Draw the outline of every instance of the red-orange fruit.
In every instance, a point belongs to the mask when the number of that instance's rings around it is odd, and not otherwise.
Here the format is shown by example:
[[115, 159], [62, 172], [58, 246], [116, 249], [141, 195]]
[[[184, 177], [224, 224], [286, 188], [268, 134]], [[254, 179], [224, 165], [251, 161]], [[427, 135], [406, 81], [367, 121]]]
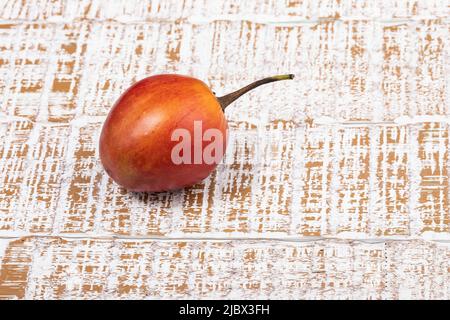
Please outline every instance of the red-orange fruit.
[[188, 163], [174, 163], [173, 152], [180, 140], [173, 140], [174, 130], [181, 129], [192, 136], [190, 153], [193, 158], [204, 151], [213, 141], [197, 140], [200, 132], [201, 139], [210, 128], [223, 135], [223, 140], [213, 142], [223, 144], [221, 148], [215, 149], [222, 154], [215, 154], [217, 160], [221, 159], [226, 149], [226, 140], [227, 122], [223, 110], [241, 95], [262, 84], [280, 80], [292, 79], [294, 75], [287, 75], [271, 77], [260, 80], [230, 94], [217, 98], [205, 83], [192, 77], [172, 74], [165, 74], [148, 77], [132, 85], [117, 101], [111, 110], [104, 123], [100, 137], [100, 159], [107, 173], [115, 182], [131, 191], [164, 191], [177, 189], [195, 184], [205, 178], [216, 168], [217, 162], [202, 161], [198, 164], [199, 157]]

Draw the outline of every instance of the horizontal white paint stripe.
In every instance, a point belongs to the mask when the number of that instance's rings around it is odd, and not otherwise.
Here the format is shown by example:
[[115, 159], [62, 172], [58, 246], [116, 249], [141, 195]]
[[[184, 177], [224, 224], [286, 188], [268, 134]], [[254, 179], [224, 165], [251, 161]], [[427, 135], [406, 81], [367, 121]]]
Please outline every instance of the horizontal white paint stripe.
[[35, 234], [16, 232], [12, 232], [0, 235], [0, 240], [7, 240], [25, 238], [42, 238], [46, 239], [59, 238], [69, 240], [109, 240], [138, 241], [193, 241], [197, 242], [212, 241], [257, 241], [280, 242], [290, 242], [295, 243], [329, 241], [352, 241], [364, 243], [404, 242], [413, 241], [435, 242], [437, 243], [450, 244], [450, 235], [432, 232], [425, 232], [421, 237], [415, 236], [408, 237], [402, 236], [397, 236], [373, 238], [360, 236], [351, 233], [334, 236], [319, 236], [303, 237], [272, 235], [267, 235], [261, 236], [241, 234], [228, 237], [204, 234], [204, 236], [194, 235], [193, 236], [185, 235], [181, 237], [173, 236], [132, 236], [109, 234], [87, 233], [80, 233], [68, 234], [64, 233], [47, 235], [43, 234]]
[[[209, 16], [193, 15], [175, 20], [182, 21], [196, 25], [213, 23], [216, 21], [221, 21], [238, 22], [247, 21], [252, 23], [288, 26], [296, 26], [306, 24], [312, 24], [321, 23], [325, 21], [335, 21], [340, 22], [361, 21], [374, 22], [389, 26], [399, 25], [409, 23], [414, 23], [418, 21], [442, 19], [446, 16], [428, 15], [430, 16], [417, 16], [406, 18], [401, 17], [397, 18], [390, 18], [355, 16], [342, 16], [338, 18], [332, 17], [315, 17], [311, 18], [299, 16], [278, 16], [260, 14], [246, 15], [225, 14], [223, 15], [215, 15]], [[122, 15], [112, 18], [104, 19], [80, 17], [69, 19], [62, 16], [52, 16], [45, 20], [36, 20], [14, 19], [8, 20], [0, 19], [0, 24], [44, 24], [48, 25], [55, 24], [63, 24], [81, 22], [92, 22], [97, 23], [112, 22], [129, 25], [141, 24], [145, 24], [149, 22], [158, 23], [173, 23], [175, 19], [159, 18], [151, 18], [143, 19], [138, 17]]]

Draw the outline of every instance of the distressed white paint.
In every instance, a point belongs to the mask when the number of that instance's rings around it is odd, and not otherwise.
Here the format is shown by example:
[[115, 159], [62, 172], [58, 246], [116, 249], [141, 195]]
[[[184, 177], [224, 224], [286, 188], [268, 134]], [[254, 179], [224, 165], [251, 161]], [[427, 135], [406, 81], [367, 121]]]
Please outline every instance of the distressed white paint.
[[[448, 10], [445, 1], [393, 1], [382, 5], [369, 1], [279, 1], [241, 2], [237, 0], [210, 1], [165, 1], [148, 3], [141, 1], [56, 1], [36, 0], [25, 3], [9, 0], [0, 3], [0, 56], [0, 239], [1, 268], [17, 268], [24, 271], [24, 282], [0, 283], [0, 297], [7, 286], [14, 297], [39, 298], [348, 298], [449, 298], [448, 272], [450, 229], [448, 222], [449, 147]], [[197, 186], [177, 192], [145, 195], [126, 193], [107, 178], [98, 159], [97, 139], [104, 119], [115, 100], [131, 83], [148, 75], [164, 72], [190, 74], [203, 80], [220, 95], [269, 74], [294, 73], [296, 80], [268, 85], [245, 96], [227, 110], [231, 135], [227, 155], [213, 175]], [[82, 289], [85, 283], [100, 291]], [[178, 242], [189, 243], [178, 250]], [[142, 256], [121, 258], [130, 253]], [[196, 255], [203, 252], [206, 263]], [[59, 265], [65, 272], [55, 272]]]
[[4, 257], [6, 250], [8, 247], [10, 241], [6, 239], [0, 239], [0, 262], [1, 262], [3, 257]]

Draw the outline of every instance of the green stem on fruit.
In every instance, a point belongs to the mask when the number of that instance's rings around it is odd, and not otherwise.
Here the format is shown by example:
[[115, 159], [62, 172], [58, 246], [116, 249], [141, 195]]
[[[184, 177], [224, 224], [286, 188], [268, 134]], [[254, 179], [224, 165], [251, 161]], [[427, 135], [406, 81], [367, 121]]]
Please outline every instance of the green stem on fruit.
[[290, 80], [294, 78], [294, 74], [289, 74], [285, 75], [279, 75], [265, 78], [254, 82], [236, 91], [221, 97], [217, 98], [223, 110], [229, 105], [244, 94], [251, 90], [264, 84], [282, 80]]

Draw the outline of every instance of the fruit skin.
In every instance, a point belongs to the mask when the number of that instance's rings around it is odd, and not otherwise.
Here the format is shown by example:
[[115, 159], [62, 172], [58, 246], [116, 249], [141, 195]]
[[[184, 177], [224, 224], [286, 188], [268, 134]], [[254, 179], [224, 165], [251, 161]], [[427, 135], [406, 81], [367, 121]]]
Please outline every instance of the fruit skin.
[[[197, 183], [207, 177], [218, 164], [174, 164], [171, 158], [171, 151], [178, 141], [171, 141], [172, 132], [178, 128], [187, 129], [194, 138], [194, 121], [202, 121], [202, 132], [211, 128], [220, 130], [223, 137], [223, 150], [222, 157], [226, 149], [226, 142], [227, 122], [220, 104], [211, 90], [200, 80], [187, 76], [163, 74], [149, 77], [137, 82], [120, 97], [111, 110], [103, 126], [100, 138], [100, 155], [101, 161], [108, 175], [116, 182], [130, 191], [165, 191], [177, 189]], [[206, 147], [210, 142], [202, 142], [202, 148]], [[193, 157], [195, 151], [192, 146], [191, 153]]]

